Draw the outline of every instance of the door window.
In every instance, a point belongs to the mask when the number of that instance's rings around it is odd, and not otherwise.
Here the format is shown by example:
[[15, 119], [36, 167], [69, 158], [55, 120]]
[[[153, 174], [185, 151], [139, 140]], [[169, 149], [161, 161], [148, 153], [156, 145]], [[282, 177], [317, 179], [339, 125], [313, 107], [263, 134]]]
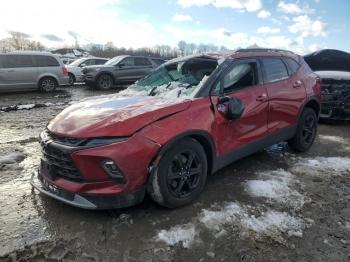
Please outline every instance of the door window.
[[121, 64], [124, 64], [126, 66], [131, 67], [135, 66], [134, 58], [132, 57], [128, 57], [121, 61]]
[[135, 65], [138, 66], [151, 66], [151, 62], [147, 59], [146, 58], [142, 58], [136, 57], [135, 59], [134, 57]]
[[15, 68], [28, 67], [32, 67], [34, 66], [30, 55], [7, 55], [7, 67], [10, 68]]
[[257, 67], [255, 62], [251, 62], [253, 63], [240, 63], [236, 65], [224, 76], [223, 81], [223, 85], [224, 93], [228, 93], [238, 89], [240, 89], [256, 85], [257, 83]]
[[106, 63], [106, 60], [100, 59], [96, 59], [95, 61], [96, 65], [101, 65]]
[[274, 82], [286, 79], [288, 78], [288, 73], [284, 63], [283, 62], [280, 58], [268, 57], [262, 59], [266, 75], [265, 76], [265, 81], [268, 82]]

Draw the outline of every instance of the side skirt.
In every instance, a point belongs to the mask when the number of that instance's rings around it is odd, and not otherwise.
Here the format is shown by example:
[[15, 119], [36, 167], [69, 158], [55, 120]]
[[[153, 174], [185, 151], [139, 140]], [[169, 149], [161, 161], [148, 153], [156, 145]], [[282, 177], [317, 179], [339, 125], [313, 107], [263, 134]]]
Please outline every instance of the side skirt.
[[269, 135], [265, 138], [261, 140], [257, 141], [251, 143], [236, 149], [221, 156], [215, 159], [213, 168], [212, 173], [213, 173], [226, 166], [236, 161], [245, 157], [274, 144], [290, 139], [294, 136], [297, 130], [297, 125], [293, 125], [292, 127], [289, 127], [278, 132]]

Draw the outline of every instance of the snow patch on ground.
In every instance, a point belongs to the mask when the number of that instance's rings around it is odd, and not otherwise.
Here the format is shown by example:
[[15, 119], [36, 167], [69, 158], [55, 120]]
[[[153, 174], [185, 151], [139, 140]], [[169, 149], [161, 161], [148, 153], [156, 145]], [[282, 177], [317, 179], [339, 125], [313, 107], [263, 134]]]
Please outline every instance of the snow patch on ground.
[[6, 155], [0, 156], [0, 166], [8, 164], [14, 164], [22, 161], [25, 157], [25, 155], [23, 153], [19, 152], [13, 152]]
[[342, 137], [336, 136], [323, 135], [319, 135], [319, 137], [320, 139], [329, 141], [338, 143], [347, 144], [350, 142], [350, 141], [347, 140]]
[[226, 224], [230, 224], [234, 223], [241, 217], [248, 216], [246, 212], [242, 206], [238, 203], [234, 202], [232, 202], [225, 205], [218, 210], [209, 210], [203, 209], [199, 218], [199, 221], [205, 225], [208, 229], [214, 230], [218, 232], [222, 230], [222, 226]]
[[35, 104], [29, 104], [25, 105], [19, 105], [17, 106], [17, 110], [27, 110], [31, 109], [35, 107]]
[[157, 237], [157, 241], [162, 241], [166, 243], [171, 246], [181, 243], [184, 248], [189, 248], [194, 242], [198, 233], [194, 224], [190, 223], [189, 224], [179, 225], [173, 227], [168, 230], [162, 230], [158, 233]]
[[302, 219], [293, 217], [286, 213], [272, 210], [268, 210], [264, 215], [257, 217], [250, 217], [242, 220], [241, 223], [243, 227], [247, 229], [266, 236], [272, 237], [281, 235], [281, 233], [286, 233], [290, 236], [302, 237], [302, 231], [305, 227], [305, 223]]
[[299, 182], [291, 173], [281, 169], [278, 170], [262, 172], [258, 174], [259, 180], [250, 180], [244, 183], [245, 190], [251, 195], [255, 197], [262, 197], [272, 199], [277, 202], [296, 209], [301, 209], [305, 202], [304, 196], [297, 191], [292, 189], [291, 186], [296, 184]]
[[281, 236], [285, 233], [289, 236], [293, 236], [302, 237], [303, 231], [307, 226], [303, 219], [294, 217], [286, 213], [273, 210], [269, 210], [265, 212], [262, 212], [258, 215], [251, 214], [251, 210], [247, 206], [243, 206], [236, 202], [231, 202], [223, 206], [219, 209], [209, 210], [204, 209], [200, 215], [199, 220], [206, 228], [215, 232], [223, 232], [225, 226], [236, 226], [239, 230], [242, 236], [251, 236], [255, 238], [269, 237], [279, 242], [283, 242], [283, 237]]
[[317, 157], [313, 159], [301, 159], [296, 163], [292, 169], [294, 172], [311, 174], [316, 175], [320, 174], [321, 175], [327, 174], [332, 175], [350, 174], [350, 158], [344, 157]]

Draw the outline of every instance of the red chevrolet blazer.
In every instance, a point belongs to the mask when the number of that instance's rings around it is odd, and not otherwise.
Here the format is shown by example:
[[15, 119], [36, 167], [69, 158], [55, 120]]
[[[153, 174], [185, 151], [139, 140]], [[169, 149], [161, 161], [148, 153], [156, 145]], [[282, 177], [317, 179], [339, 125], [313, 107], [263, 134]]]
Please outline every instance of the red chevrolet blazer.
[[31, 182], [34, 187], [45, 194], [73, 206], [89, 209], [104, 209], [119, 208], [134, 205], [142, 201], [147, 192], [154, 201], [165, 207], [174, 208], [188, 204], [197, 198], [205, 186], [207, 176], [232, 162], [278, 142], [286, 141], [293, 150], [301, 152], [308, 150], [314, 142], [320, 110], [320, 81], [301, 57], [291, 52], [272, 49], [242, 49], [229, 54], [211, 53], [178, 58], [168, 61], [147, 76], [125, 90], [117, 94], [93, 97], [81, 101], [70, 106], [57, 115], [40, 135], [40, 142], [42, 149], [42, 158], [37, 175], [33, 175]]

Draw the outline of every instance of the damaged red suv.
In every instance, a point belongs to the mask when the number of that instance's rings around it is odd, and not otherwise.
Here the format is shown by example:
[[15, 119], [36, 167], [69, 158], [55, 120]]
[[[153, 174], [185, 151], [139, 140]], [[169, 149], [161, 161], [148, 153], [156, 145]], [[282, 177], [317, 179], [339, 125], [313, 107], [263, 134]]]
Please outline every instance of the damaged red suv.
[[40, 142], [43, 154], [37, 176], [33, 176], [31, 183], [40, 192], [73, 206], [90, 209], [104, 209], [119, 208], [134, 205], [142, 201], [147, 192], [154, 201], [165, 207], [174, 208], [188, 204], [198, 197], [205, 185], [207, 176], [232, 162], [278, 142], [287, 141], [292, 149], [301, 152], [308, 150], [314, 142], [320, 108], [320, 84], [318, 79], [301, 57], [288, 51], [267, 49], [244, 49], [228, 54], [204, 54], [179, 58], [169, 61], [127, 89], [117, 94], [89, 98], [69, 106], [48, 123], [47, 129], [40, 134]]

